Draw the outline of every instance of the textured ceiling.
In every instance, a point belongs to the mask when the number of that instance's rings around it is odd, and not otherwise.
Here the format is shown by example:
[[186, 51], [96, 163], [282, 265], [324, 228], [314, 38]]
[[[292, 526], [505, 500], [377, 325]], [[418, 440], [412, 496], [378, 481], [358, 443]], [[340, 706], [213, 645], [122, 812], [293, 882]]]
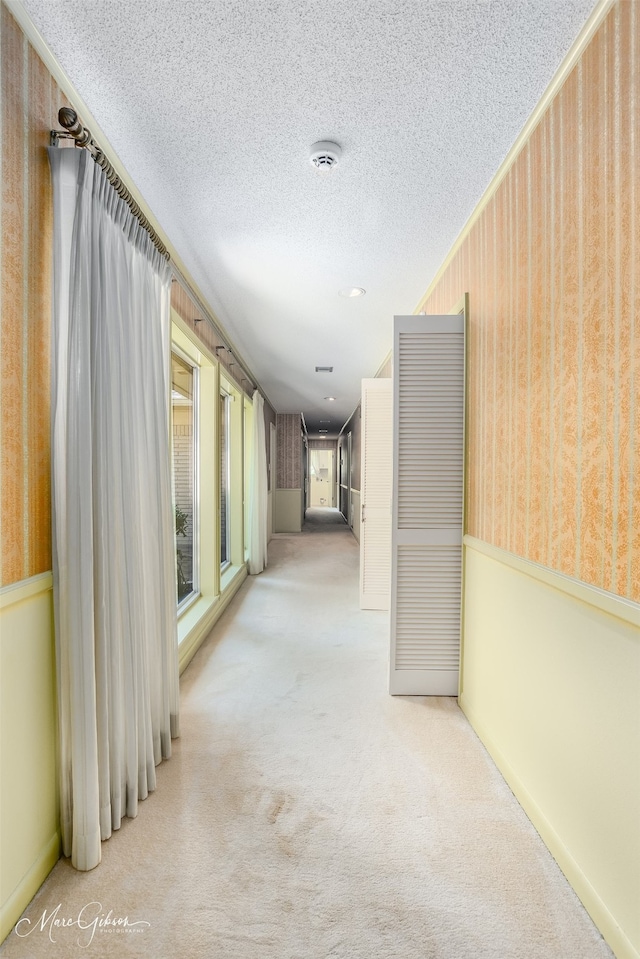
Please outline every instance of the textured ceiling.
[[[24, 0], [24, 5], [87, 104], [181, 256], [279, 411], [303, 411], [311, 433], [328, 415], [337, 430], [358, 403], [361, 377], [373, 375], [390, 349], [392, 315], [412, 312], [453, 242], [535, 106], [592, 9], [595, 0], [182, 0]], [[343, 148], [342, 162], [329, 177], [316, 173], [308, 161], [310, 144], [319, 139], [335, 139]], [[368, 293], [357, 300], [337, 296], [343, 286], [363, 286]], [[333, 374], [315, 374], [315, 365], [334, 365]]]

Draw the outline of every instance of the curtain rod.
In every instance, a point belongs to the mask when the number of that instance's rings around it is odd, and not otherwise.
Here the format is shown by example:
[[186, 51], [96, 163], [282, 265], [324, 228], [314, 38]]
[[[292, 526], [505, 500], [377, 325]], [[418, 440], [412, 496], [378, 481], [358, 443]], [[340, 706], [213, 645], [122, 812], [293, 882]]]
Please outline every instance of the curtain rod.
[[83, 126], [75, 110], [69, 107], [61, 107], [58, 113], [58, 119], [65, 132], [51, 130], [51, 139], [52, 145], [57, 145], [58, 139], [66, 137], [74, 138], [76, 147], [87, 149], [96, 163], [100, 166], [109, 182], [120, 196], [128, 205], [132, 213], [148, 233], [154, 245], [161, 255], [169, 260], [171, 255], [133, 197], [100, 147], [95, 141], [89, 129]]
[[[76, 111], [70, 107], [61, 107], [58, 113], [58, 120], [64, 131], [50, 130], [51, 145], [56, 146], [61, 138], [73, 139], [76, 146], [88, 150], [96, 163], [100, 166], [111, 185], [127, 204], [134, 215], [148, 233], [154, 245], [161, 255], [170, 261], [170, 253], [157, 234], [106, 156], [94, 139], [89, 129], [83, 125]], [[229, 341], [211, 317], [210, 311], [204, 307], [200, 297], [196, 295], [191, 284], [174, 263], [172, 263], [174, 278], [197, 304], [212, 327], [217, 337], [224, 343]], [[235, 350], [225, 346], [226, 351], [238, 357], [240, 369], [249, 376], [243, 378], [241, 382], [247, 382], [252, 389], [255, 382], [257, 389], [257, 381], [246, 364]], [[262, 390], [261, 392], [271, 407], [275, 409]], [[229, 368], [228, 372], [233, 378], [237, 379]], [[242, 383], [238, 386], [243, 390]]]

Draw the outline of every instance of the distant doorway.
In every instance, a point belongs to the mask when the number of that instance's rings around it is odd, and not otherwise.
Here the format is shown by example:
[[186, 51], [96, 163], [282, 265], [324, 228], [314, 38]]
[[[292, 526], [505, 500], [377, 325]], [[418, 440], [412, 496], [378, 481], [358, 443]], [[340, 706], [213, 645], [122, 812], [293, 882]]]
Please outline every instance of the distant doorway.
[[334, 454], [333, 450], [309, 450], [309, 507], [335, 507]]

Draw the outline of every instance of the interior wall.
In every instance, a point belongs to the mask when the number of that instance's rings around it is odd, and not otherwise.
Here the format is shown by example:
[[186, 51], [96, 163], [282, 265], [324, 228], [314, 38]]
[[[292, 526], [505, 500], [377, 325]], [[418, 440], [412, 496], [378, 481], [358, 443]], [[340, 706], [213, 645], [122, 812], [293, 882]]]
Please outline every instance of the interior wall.
[[[355, 538], [360, 542], [361, 502], [361, 407], [359, 403], [356, 409], [341, 431], [341, 436], [346, 436], [350, 431], [352, 435], [350, 474], [350, 488], [349, 492], [351, 505], [352, 528]], [[376, 378], [392, 378], [392, 359], [390, 353], [376, 374]]]
[[[3, 1], [0, 13], [2, 135], [0, 139], [2, 174], [0, 260], [1, 273], [0, 478], [0, 659], [3, 683], [0, 704], [0, 768], [2, 816], [0, 824], [0, 940], [9, 932], [59, 856], [58, 805], [54, 761], [56, 745], [55, 667], [51, 598], [50, 427], [50, 332], [52, 265], [52, 195], [47, 151], [50, 130], [58, 127], [57, 111], [70, 103]], [[209, 350], [217, 345], [214, 328], [202, 318], [202, 311], [185, 288], [175, 281], [172, 287], [172, 306]], [[275, 413], [265, 401], [265, 421], [275, 421]], [[234, 358], [221, 353], [221, 364], [229, 368]]]
[[376, 375], [376, 378], [392, 378], [392, 357], [390, 353], [380, 368]]
[[327, 450], [331, 450], [335, 452], [337, 449], [337, 439], [329, 439], [325, 440], [321, 439], [308, 439], [307, 441], [308, 449]]
[[50, 301], [52, 277], [52, 199], [47, 149], [50, 129], [56, 126], [57, 109], [68, 102], [4, 4], [0, 8], [2, 132], [2, 175], [0, 261], [1, 272], [0, 481], [0, 657], [2, 680], [0, 715], [2, 814], [0, 825], [0, 940], [7, 934], [56, 861], [59, 853], [58, 812], [55, 765], [56, 737], [55, 668], [51, 602], [50, 427]]
[[300, 413], [277, 413], [276, 418], [276, 441], [277, 447], [276, 466], [275, 513], [275, 532], [301, 532], [304, 508], [304, 489], [302, 431], [302, 422]]
[[350, 481], [350, 486], [352, 490], [360, 491], [361, 473], [361, 408], [359, 403], [357, 408], [344, 426], [342, 432], [342, 436], [350, 432], [352, 435], [351, 448]]
[[[419, 308], [429, 313], [447, 313], [469, 291], [467, 535], [465, 539], [465, 614], [460, 703], [618, 956], [640, 955], [637, 903], [640, 899], [639, 762], [640, 751], [637, 682], [640, 671], [640, 495], [638, 480], [640, 456], [640, 339], [637, 326], [640, 269], [638, 168], [640, 18], [637, 4], [616, 1]], [[557, 607], [557, 591], [568, 583], [589, 591], [587, 599]], [[613, 603], [626, 603], [630, 618], [623, 628], [602, 611]], [[485, 559], [482, 549], [494, 549], [521, 567], [507, 576], [503, 564]], [[542, 586], [535, 573], [547, 570], [551, 579]]]
[[638, 4], [618, 1], [611, 10], [423, 306], [427, 313], [447, 313], [467, 290], [470, 294], [469, 359], [469, 421], [468, 532], [473, 536], [616, 594], [640, 601], [640, 505], [639, 454], [640, 338], [637, 331], [640, 267], [638, 162], [640, 118], [638, 87]]
[[46, 573], [0, 590], [0, 807], [2, 812], [0, 828], [0, 942], [7, 936], [22, 912], [58, 859], [60, 844], [56, 757], [57, 753], [54, 645], [52, 615], [52, 576]]
[[277, 443], [277, 477], [276, 488], [281, 489], [302, 489], [301, 430], [301, 417], [299, 413], [278, 413], [276, 417]]
[[2, 157], [1, 236], [0, 242], [1, 286], [0, 471], [0, 586], [7, 586], [51, 569], [49, 402], [50, 296], [52, 277], [52, 204], [50, 176], [46, 148], [49, 144], [49, 132], [57, 123], [57, 109], [68, 102], [6, 7], [0, 5], [2, 125], [1, 152]]
[[618, 957], [636, 957], [640, 940], [640, 820], [640, 732], [638, 611], [614, 596], [605, 609], [598, 605], [601, 598], [590, 586], [570, 590], [577, 582], [546, 570], [467, 537], [465, 548], [465, 631], [461, 705], [551, 851]]
[[272, 477], [270, 468], [271, 458], [271, 426], [276, 426], [276, 413], [269, 403], [265, 400], [263, 410], [264, 414], [265, 430], [265, 440], [267, 463], [268, 491], [270, 495], [275, 485], [275, 477]]
[[337, 499], [337, 506], [341, 511], [346, 521], [349, 522], [350, 516], [349, 500], [350, 496], [348, 471], [349, 435], [341, 432], [336, 444], [336, 477]]

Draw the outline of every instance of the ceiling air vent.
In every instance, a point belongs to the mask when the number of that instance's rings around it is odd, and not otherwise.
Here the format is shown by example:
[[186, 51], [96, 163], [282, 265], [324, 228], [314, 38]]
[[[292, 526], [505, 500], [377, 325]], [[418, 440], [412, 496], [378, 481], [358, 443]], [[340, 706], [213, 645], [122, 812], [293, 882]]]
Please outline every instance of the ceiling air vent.
[[338, 163], [340, 159], [342, 151], [339, 145], [330, 141], [318, 141], [311, 146], [310, 162], [319, 172], [329, 172], [333, 170]]
[[320, 372], [331, 373], [333, 372], [333, 366], [316, 366], [315, 368], [315, 372], [318, 373]]

